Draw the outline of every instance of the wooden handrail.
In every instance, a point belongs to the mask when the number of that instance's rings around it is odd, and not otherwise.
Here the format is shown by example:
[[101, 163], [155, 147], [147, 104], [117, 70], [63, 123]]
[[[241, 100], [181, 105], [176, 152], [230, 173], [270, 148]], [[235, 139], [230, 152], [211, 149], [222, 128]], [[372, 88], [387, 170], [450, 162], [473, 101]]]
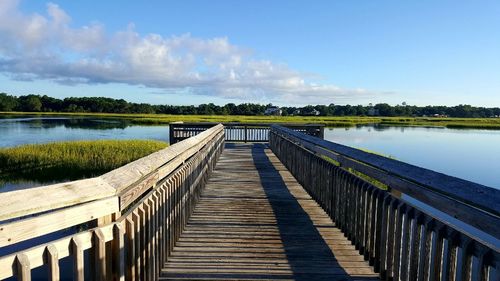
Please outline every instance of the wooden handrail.
[[158, 180], [163, 178], [178, 167], [178, 166], [198, 152], [200, 148], [207, 144], [215, 135], [223, 131], [223, 127], [220, 123], [195, 136], [178, 143], [172, 145], [164, 149], [137, 160], [107, 173], [101, 176], [102, 179], [116, 190], [116, 195], [120, 196], [121, 209], [124, 209], [145, 191], [155, 185]]
[[[84, 250], [93, 249], [96, 259], [92, 274], [98, 279], [112, 272], [115, 280], [122, 280], [127, 275], [139, 274], [134, 280], [149, 280], [158, 277], [160, 266], [172, 249], [171, 245], [178, 237], [191, 212], [198, 195], [224, 146], [224, 131], [222, 125], [216, 125], [200, 134], [95, 178], [13, 192], [0, 193], [0, 214], [3, 221], [0, 225], [0, 247], [4, 247], [83, 223], [97, 227], [69, 236], [27, 249], [21, 250], [0, 258], [0, 280], [16, 275], [19, 280], [29, 280], [30, 270], [45, 264], [50, 268], [49, 275], [59, 277], [58, 260], [71, 255], [75, 265], [74, 280], [82, 280], [85, 265]], [[107, 251], [106, 242], [112, 242], [112, 252]], [[145, 266], [133, 273], [129, 271], [140, 266]], [[112, 264], [112, 270], [105, 268]], [[21, 261], [23, 272], [19, 271]], [[125, 251], [127, 256], [130, 260], [125, 260]], [[23, 204], [23, 200], [31, 205]]]
[[425, 203], [496, 237], [500, 237], [500, 198], [500, 190], [416, 166], [410, 164], [339, 144], [295, 132], [287, 128], [277, 125], [272, 125], [274, 132], [280, 134], [317, 153], [331, 158], [347, 168], [351, 168], [372, 177], [381, 182], [388, 185], [391, 190], [398, 191], [413, 197]]
[[[125, 197], [131, 193], [131, 189], [136, 189], [140, 186], [139, 190], [135, 190], [135, 198], [147, 189], [152, 187], [158, 180], [177, 168], [182, 163], [193, 155], [215, 135], [223, 130], [223, 125], [216, 125], [194, 137], [175, 144], [125, 165], [98, 177], [50, 185], [15, 191], [0, 193], [0, 221], [16, 218], [89, 202], [113, 196]], [[128, 205], [124, 204], [119, 209], [123, 209]], [[120, 203], [130, 203], [124, 199]]]
[[0, 193], [0, 221], [10, 220], [11, 219], [49, 211], [106, 198], [114, 196], [116, 192], [110, 185], [98, 177], [87, 179], [50, 185], [15, 191]]
[[[272, 150], [299, 182], [326, 212], [380, 275], [383, 280], [470, 280], [498, 280], [500, 267], [500, 220], [498, 216], [499, 191], [493, 189], [387, 158], [298, 133], [275, 124], [270, 131], [270, 146]], [[374, 186], [375, 181], [387, 185], [387, 190]], [[454, 192], [453, 187], [466, 189]]]

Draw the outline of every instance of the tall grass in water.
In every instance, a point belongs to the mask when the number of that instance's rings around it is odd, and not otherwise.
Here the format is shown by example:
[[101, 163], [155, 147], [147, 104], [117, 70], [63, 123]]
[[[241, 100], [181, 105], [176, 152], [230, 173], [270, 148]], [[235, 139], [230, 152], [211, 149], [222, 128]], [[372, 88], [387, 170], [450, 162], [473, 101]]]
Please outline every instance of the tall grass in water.
[[43, 182], [51, 182], [61, 180], [72, 180], [96, 176], [116, 168], [166, 147], [167, 143], [158, 141], [144, 140], [97, 140], [95, 141], [77, 141], [59, 142], [43, 144], [32, 144], [0, 149], [0, 182], [13, 182], [25, 180]]

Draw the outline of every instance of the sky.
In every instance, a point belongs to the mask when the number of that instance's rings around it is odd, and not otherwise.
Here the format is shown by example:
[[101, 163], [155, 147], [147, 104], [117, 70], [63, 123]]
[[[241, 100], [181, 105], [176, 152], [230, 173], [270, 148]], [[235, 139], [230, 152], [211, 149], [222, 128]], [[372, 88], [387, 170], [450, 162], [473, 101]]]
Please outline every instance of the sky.
[[247, 1], [216, 0], [210, 1], [93, 1], [56, 0], [52, 1], [0, 0], [0, 91], [15, 95], [42, 94], [60, 98], [75, 96], [102, 96], [155, 104], [198, 104], [212, 102], [218, 104], [247, 102], [282, 105], [333, 104], [362, 104], [377, 103], [425, 105], [446, 105], [469, 104], [479, 106], [500, 106], [500, 1], [423, 0], [417, 1], [374, 0], [338, 1], [259, 0]]

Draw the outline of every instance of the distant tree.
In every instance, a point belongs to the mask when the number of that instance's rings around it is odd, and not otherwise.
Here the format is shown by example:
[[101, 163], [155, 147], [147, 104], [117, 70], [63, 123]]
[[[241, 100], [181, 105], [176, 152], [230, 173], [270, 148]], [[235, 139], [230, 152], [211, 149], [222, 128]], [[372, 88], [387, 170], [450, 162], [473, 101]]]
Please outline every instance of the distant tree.
[[38, 112], [42, 110], [42, 103], [39, 95], [28, 95], [26, 96], [21, 96], [19, 97], [20, 107], [22, 111], [33, 112]]
[[379, 103], [381, 104], [376, 104], [374, 107], [378, 112], [380, 116], [396, 116], [395, 109], [388, 104], [386, 103]]
[[19, 103], [16, 97], [8, 95], [5, 93], [0, 93], [0, 111], [14, 111], [18, 105]]

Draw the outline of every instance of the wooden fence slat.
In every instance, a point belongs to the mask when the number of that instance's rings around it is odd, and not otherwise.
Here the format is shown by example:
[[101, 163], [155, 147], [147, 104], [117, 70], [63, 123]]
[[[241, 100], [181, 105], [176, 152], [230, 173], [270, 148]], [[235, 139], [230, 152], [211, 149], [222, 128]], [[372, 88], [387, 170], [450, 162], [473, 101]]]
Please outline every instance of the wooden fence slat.
[[96, 229], [94, 232], [93, 239], [94, 259], [95, 257], [94, 264], [94, 280], [106, 281], [106, 269], [107, 271], [106, 264], [106, 244], [105, 240], [104, 235], [100, 229]]
[[82, 244], [80, 240], [76, 238], [75, 238], [73, 239], [72, 240], [72, 246], [71, 244], [73, 259], [73, 280], [78, 281], [84, 281], [84, 260], [83, 249]]
[[135, 263], [136, 249], [135, 232], [136, 234], [133, 217], [133, 214], [130, 214], [127, 218], [125, 222], [126, 228], [126, 238], [127, 236], [126, 243], [127, 252], [126, 259], [126, 280], [136, 281], [135, 269]]
[[48, 280], [53, 281], [59, 281], [60, 279], [59, 261], [57, 248], [53, 245], [48, 245], [46, 248], [46, 253], [45, 251], [46, 259], [46, 263], [48, 266]]
[[29, 259], [26, 255], [21, 253], [22, 254], [18, 254], [16, 260], [17, 280], [22, 281], [30, 281], [31, 279], [31, 269]]
[[113, 281], [125, 281], [125, 266], [126, 262], [125, 253], [124, 228], [121, 224], [115, 224], [113, 230], [112, 258], [113, 268]]

